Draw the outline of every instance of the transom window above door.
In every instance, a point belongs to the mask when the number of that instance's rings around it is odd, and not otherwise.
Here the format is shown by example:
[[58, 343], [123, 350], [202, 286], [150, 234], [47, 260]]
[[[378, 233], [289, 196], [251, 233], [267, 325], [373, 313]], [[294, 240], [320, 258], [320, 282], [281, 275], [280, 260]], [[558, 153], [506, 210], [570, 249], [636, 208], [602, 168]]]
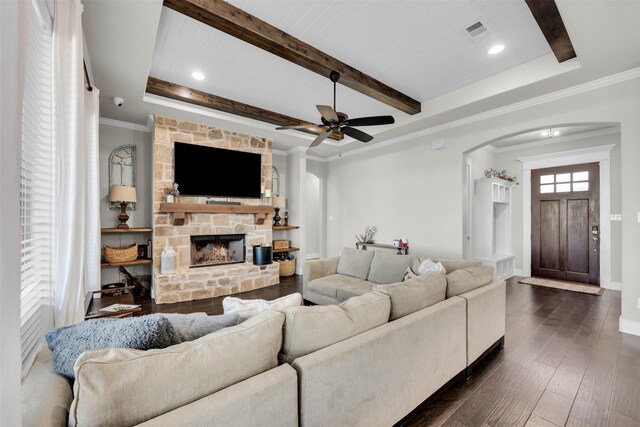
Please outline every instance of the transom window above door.
[[580, 172], [540, 175], [540, 193], [559, 193], [576, 192], [589, 191], [589, 171], [582, 171]]

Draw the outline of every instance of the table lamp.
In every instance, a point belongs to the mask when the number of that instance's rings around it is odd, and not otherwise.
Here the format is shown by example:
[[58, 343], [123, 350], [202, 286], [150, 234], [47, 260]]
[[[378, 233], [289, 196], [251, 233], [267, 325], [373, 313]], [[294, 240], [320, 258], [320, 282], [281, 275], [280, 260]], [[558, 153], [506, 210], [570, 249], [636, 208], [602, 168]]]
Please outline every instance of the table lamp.
[[285, 203], [285, 198], [280, 196], [275, 196], [272, 200], [272, 206], [275, 210], [275, 214], [273, 219], [274, 221], [273, 226], [281, 226], [280, 222], [281, 218], [279, 215], [280, 208], [281, 209], [285, 208], [286, 204]]
[[136, 191], [134, 187], [121, 185], [112, 185], [110, 192], [110, 202], [120, 202], [121, 211], [118, 217], [120, 224], [116, 227], [119, 229], [127, 229], [130, 227], [125, 223], [129, 220], [129, 216], [126, 211], [127, 203], [136, 203]]

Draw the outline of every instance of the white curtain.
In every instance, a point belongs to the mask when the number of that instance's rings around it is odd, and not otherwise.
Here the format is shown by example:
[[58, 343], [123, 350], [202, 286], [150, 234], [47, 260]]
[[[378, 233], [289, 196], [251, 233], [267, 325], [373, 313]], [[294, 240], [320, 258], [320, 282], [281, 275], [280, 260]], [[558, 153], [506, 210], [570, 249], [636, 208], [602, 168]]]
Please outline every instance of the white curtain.
[[[54, 114], [57, 173], [56, 182], [56, 220], [54, 262], [55, 286], [55, 327], [69, 325], [83, 320], [84, 296], [88, 289], [99, 289], [99, 210], [97, 126], [97, 93], [87, 95], [91, 100], [85, 104], [83, 61], [82, 5], [80, 0], [55, 0], [54, 28]], [[92, 111], [91, 118], [86, 120], [85, 107]], [[87, 120], [92, 123], [87, 130]]]
[[21, 348], [20, 337], [20, 174], [22, 107], [26, 58], [27, 35], [29, 12], [28, 3], [20, 1], [0, 1], [0, 194], [2, 208], [0, 212], [0, 326], [0, 397], [0, 425], [21, 425], [20, 396]]

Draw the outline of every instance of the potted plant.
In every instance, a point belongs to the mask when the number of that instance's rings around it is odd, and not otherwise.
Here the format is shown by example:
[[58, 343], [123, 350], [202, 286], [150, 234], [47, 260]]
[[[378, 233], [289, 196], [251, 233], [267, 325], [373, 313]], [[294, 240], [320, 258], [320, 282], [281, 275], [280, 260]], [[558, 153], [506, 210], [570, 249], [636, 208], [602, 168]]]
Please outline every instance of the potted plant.
[[166, 198], [166, 202], [169, 203], [173, 203], [174, 201], [174, 197], [178, 197], [180, 193], [179, 194], [178, 186], [180, 186], [176, 183], [174, 183], [173, 186], [163, 188], [163, 192]]

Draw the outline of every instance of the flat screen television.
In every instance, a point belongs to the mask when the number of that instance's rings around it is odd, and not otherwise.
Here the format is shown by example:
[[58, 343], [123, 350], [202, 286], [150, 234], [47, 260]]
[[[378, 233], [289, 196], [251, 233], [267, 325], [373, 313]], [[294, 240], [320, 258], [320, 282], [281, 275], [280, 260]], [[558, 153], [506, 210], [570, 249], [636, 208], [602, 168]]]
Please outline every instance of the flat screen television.
[[174, 180], [179, 186], [180, 195], [189, 196], [205, 196], [251, 198], [261, 198], [261, 158], [260, 154], [175, 142], [174, 147]]

